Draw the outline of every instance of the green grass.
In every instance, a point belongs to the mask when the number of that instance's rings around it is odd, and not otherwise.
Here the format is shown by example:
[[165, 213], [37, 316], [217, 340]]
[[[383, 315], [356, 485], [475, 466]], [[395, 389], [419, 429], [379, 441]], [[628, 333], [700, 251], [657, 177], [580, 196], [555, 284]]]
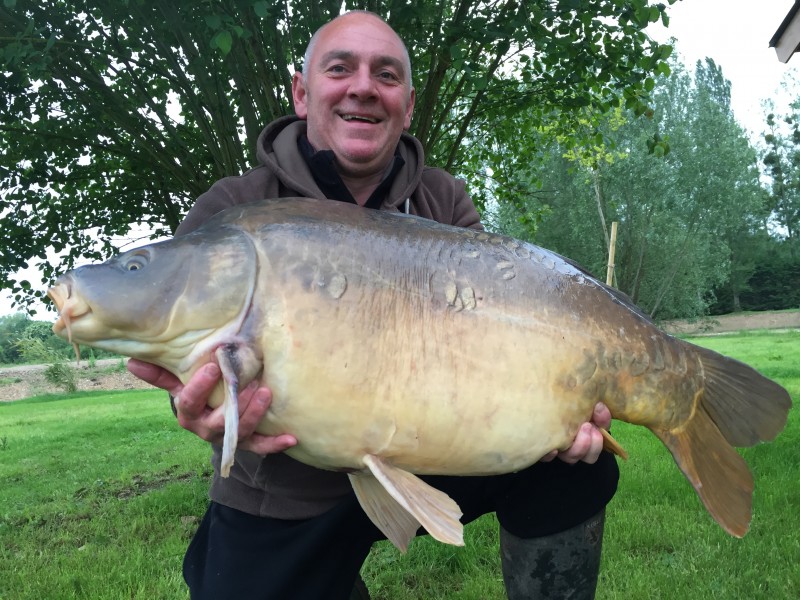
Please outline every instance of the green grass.
[[[180, 573], [182, 555], [205, 507], [208, 484], [208, 445], [177, 427], [162, 392], [140, 391], [45, 397], [0, 405], [0, 600], [81, 598], [94, 599], [140, 598], [187, 599]], [[742, 451], [755, 476], [754, 516], [749, 534], [740, 540], [725, 535], [708, 514], [659, 441], [643, 428], [615, 422], [614, 435], [629, 451], [631, 459], [621, 465], [620, 490], [608, 509], [599, 599], [787, 599], [800, 597], [800, 452], [800, 416], [794, 407], [786, 430], [775, 442]], [[375, 600], [461, 599], [474, 600], [505, 598], [500, 570], [496, 521], [491, 514], [466, 527], [466, 547], [457, 549], [425, 538], [415, 540], [405, 556], [385, 542], [375, 546], [362, 572]], [[800, 333], [743, 333], [690, 340], [746, 361], [787, 387], [795, 401], [800, 397]]]
[[178, 427], [162, 392], [151, 391], [50, 396], [0, 405], [0, 474], [0, 571], [0, 595], [1, 599], [72, 598], [187, 598], [180, 573], [182, 555], [205, 505], [208, 483], [208, 446]]

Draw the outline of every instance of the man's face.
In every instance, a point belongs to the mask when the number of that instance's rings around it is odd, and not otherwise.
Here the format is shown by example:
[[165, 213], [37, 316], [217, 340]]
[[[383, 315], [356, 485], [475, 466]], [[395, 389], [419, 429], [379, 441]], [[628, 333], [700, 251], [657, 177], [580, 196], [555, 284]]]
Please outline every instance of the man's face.
[[376, 18], [365, 14], [352, 14], [335, 20], [322, 30], [312, 50], [305, 78], [298, 72], [293, 78], [293, 92], [296, 114], [307, 121], [307, 137], [316, 150], [330, 149], [335, 153], [338, 167], [344, 176], [358, 177], [382, 172], [390, 162], [402, 131], [409, 128], [414, 104], [414, 96], [402, 43], [392, 29]]

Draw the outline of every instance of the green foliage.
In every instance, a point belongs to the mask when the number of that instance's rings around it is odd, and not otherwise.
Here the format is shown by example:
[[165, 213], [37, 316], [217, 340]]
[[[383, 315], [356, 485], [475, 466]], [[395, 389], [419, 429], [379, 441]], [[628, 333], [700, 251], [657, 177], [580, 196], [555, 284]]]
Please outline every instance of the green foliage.
[[20, 351], [16, 343], [18, 339], [24, 335], [25, 330], [31, 321], [28, 316], [22, 313], [11, 314], [13, 315], [0, 316], [0, 363], [5, 364], [17, 363], [20, 359]]
[[44, 370], [45, 380], [69, 393], [77, 391], [77, 377], [74, 369], [66, 363], [61, 355], [46, 344], [43, 340], [32, 337], [24, 337], [16, 341], [25, 362], [36, 363], [50, 363]]
[[630, 296], [639, 306], [656, 318], [692, 317], [707, 313], [715, 289], [729, 282], [740, 295], [755, 268], [750, 241], [754, 236], [768, 236], [765, 225], [769, 211], [756, 166], [756, 153], [731, 112], [729, 86], [718, 66], [709, 60], [698, 64], [693, 79], [680, 64], [672, 62], [669, 77], [658, 78], [653, 89], [652, 116], [639, 118], [634, 110], [607, 113], [596, 127], [603, 141], [577, 147], [542, 137], [539, 159], [527, 166], [528, 178], [542, 180], [544, 193], [522, 205], [530, 212], [547, 209], [536, 231], [529, 231], [518, 221], [516, 206], [500, 206], [497, 211], [497, 226], [518, 237], [526, 237], [579, 262], [605, 280], [611, 222], [619, 222], [615, 262], [615, 286]]
[[[28, 282], [15, 282], [12, 275], [32, 261], [41, 262], [45, 280], [81, 259], [98, 260], [114, 252], [112, 238], [126, 234], [133, 224], [143, 224], [156, 236], [172, 233], [193, 200], [219, 178], [240, 173], [253, 165], [255, 140], [266, 122], [291, 112], [290, 71], [301, 67], [303, 50], [313, 31], [340, 11], [343, 3], [330, 0], [273, 2], [244, 0], [165, 2], [154, 0], [130, 2], [41, 0], [18, 0], [0, 5], [0, 135], [0, 184], [5, 192], [0, 205], [0, 226], [9, 242], [0, 252], [0, 287], [11, 289], [20, 304], [38, 294]], [[413, 132], [421, 139], [431, 162], [469, 178], [479, 203], [507, 195], [505, 178], [526, 161], [533, 141], [519, 138], [519, 119], [529, 126], [568, 132], [587, 107], [602, 111], [621, 105], [638, 114], [645, 113], [654, 73], [664, 72], [671, 47], [652, 42], [643, 31], [649, 23], [668, 20], [664, 3], [647, 0], [521, 0], [476, 1], [412, 0], [385, 2], [346, 0], [344, 9], [369, 9], [385, 16], [409, 45], [418, 97]], [[485, 184], [487, 168], [494, 170], [499, 187], [490, 191]], [[48, 263], [48, 247], [61, 254], [61, 265]], [[509, 179], [508, 186], [526, 196], [526, 188]]]
[[65, 362], [61, 361], [48, 365], [45, 369], [44, 374], [46, 381], [61, 388], [66, 392], [71, 393], [77, 391], [77, 383], [74, 369]]
[[[12, 315], [0, 316], [0, 364], [16, 364], [26, 362], [50, 362], [56, 359], [61, 360], [69, 360], [75, 358], [75, 348], [65, 340], [55, 335], [52, 331], [52, 322], [33, 320], [24, 313], [17, 313]], [[111, 352], [89, 348], [82, 356], [87, 354], [91, 367], [96, 359], [115, 358], [120, 356]], [[41, 343], [41, 352], [33, 351], [26, 355], [19, 343], [21, 339], [25, 345], [25, 340], [34, 340]]]
[[769, 200], [775, 222], [782, 235], [786, 238], [787, 245], [792, 261], [800, 261], [800, 100], [791, 104], [790, 114], [781, 116], [771, 113], [767, 116], [768, 132], [763, 136], [767, 147], [761, 156], [767, 174], [771, 179]]
[[[35, 321], [23, 313], [17, 313], [12, 315], [0, 316], [0, 364], [13, 364], [26, 361], [41, 362], [48, 362], [50, 355], [62, 358], [69, 358], [73, 352], [72, 347], [66, 342], [52, 333], [52, 324], [44, 321]], [[24, 356], [22, 348], [19, 344], [20, 340], [35, 340], [41, 343], [42, 348], [48, 353], [39, 359]]]
[[741, 309], [746, 310], [777, 310], [800, 307], [800, 262], [787, 256], [780, 256], [770, 252], [771, 259], [767, 258], [758, 264], [749, 281], [748, 290], [741, 293]]

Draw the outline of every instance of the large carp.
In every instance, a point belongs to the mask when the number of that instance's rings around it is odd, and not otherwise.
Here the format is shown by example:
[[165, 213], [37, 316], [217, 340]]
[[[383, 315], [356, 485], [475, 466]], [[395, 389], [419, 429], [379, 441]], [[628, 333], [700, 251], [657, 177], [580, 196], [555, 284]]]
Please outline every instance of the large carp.
[[283, 199], [230, 208], [188, 235], [128, 251], [102, 264], [82, 267], [62, 276], [48, 292], [61, 313], [53, 331], [73, 341], [159, 364], [186, 382], [203, 363], [219, 360], [224, 379], [210, 404], [227, 404], [222, 473], [226, 475], [233, 461], [237, 427], [236, 391], [257, 378], [272, 389], [273, 403], [257, 431], [267, 434], [292, 433], [300, 442], [286, 453], [317, 468], [347, 471], [363, 509], [392, 542], [403, 550], [421, 523], [436, 540], [463, 544], [458, 504], [413, 474], [486, 475], [522, 470], [552, 450], [567, 448], [599, 400], [607, 404], [614, 418], [648, 427], [667, 447], [713, 517], [732, 535], [742, 536], [750, 524], [753, 481], [746, 464], [734, 448], [773, 439], [784, 426], [791, 403], [787, 391], [744, 364], [666, 335], [621, 295], [550, 251], [510, 238], [330, 201]]

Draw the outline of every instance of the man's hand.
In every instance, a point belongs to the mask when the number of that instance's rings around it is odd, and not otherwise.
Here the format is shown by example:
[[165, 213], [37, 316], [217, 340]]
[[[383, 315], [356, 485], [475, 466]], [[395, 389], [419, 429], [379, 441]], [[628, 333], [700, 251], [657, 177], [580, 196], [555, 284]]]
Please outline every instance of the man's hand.
[[553, 451], [541, 459], [542, 462], [549, 462], [556, 458], [570, 464], [574, 464], [580, 461], [593, 465], [598, 459], [603, 449], [603, 437], [599, 429], [609, 429], [611, 421], [611, 413], [604, 403], [597, 403], [594, 408], [591, 421], [582, 424], [572, 444], [568, 449], [561, 451]]
[[[137, 377], [170, 393], [175, 399], [175, 406], [180, 425], [205, 440], [220, 445], [224, 435], [224, 415], [222, 406], [212, 410], [207, 403], [211, 393], [221, 378], [220, 367], [214, 363], [209, 363], [201, 367], [185, 385], [171, 373], [155, 365], [131, 358], [128, 362], [128, 370]], [[297, 444], [297, 440], [291, 435], [266, 436], [255, 432], [255, 428], [265, 414], [272, 400], [271, 391], [266, 387], [260, 387], [254, 381], [240, 392], [238, 397], [239, 419], [239, 438], [238, 449], [247, 450], [262, 455], [281, 452]]]

